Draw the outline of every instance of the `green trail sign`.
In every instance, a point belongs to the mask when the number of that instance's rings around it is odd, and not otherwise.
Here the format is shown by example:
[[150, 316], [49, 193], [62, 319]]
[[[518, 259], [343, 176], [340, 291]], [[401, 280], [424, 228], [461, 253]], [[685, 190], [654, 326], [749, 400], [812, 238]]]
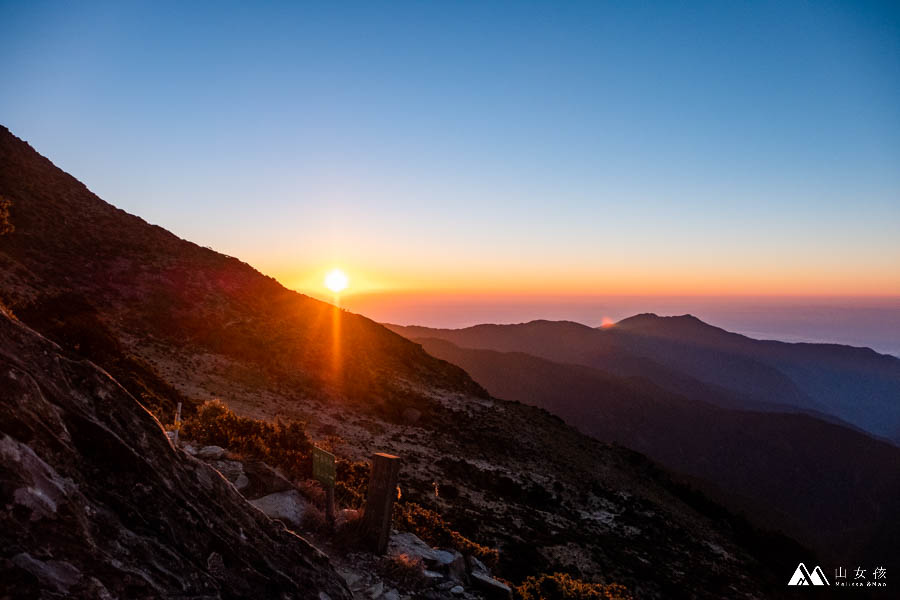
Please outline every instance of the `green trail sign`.
[[318, 481], [326, 488], [333, 487], [335, 482], [335, 457], [333, 454], [314, 446], [312, 450], [312, 464], [313, 478]]

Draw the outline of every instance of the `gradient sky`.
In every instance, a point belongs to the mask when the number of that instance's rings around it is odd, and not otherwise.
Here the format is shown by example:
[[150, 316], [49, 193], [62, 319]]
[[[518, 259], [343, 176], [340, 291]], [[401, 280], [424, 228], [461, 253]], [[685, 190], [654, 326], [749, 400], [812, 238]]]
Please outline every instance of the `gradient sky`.
[[323, 273], [341, 265], [351, 277], [351, 291], [458, 293], [900, 295], [900, 10], [897, 3], [834, 2], [644, 2], [382, 3], [19, 2], [0, 1], [0, 122], [110, 202], [201, 244], [241, 258], [300, 291], [320, 292]]

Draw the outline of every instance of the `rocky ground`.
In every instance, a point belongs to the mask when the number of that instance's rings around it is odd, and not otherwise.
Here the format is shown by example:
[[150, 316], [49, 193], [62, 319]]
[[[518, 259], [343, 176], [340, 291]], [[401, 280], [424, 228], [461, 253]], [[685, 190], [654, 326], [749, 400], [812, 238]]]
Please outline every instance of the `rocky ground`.
[[[386, 555], [376, 556], [340, 541], [341, 531], [359, 518], [357, 510], [345, 509], [338, 512], [334, 528], [322, 527], [320, 510], [301, 488], [290, 481], [278, 471], [259, 461], [246, 461], [218, 446], [199, 447], [190, 441], [182, 441], [176, 444], [184, 454], [198, 458], [215, 469], [253, 505], [269, 517], [296, 531], [328, 554], [336, 570], [345, 580], [354, 597], [361, 600], [409, 600], [413, 598], [459, 600], [511, 598], [511, 590], [506, 584], [492, 577], [490, 569], [474, 556], [465, 556], [453, 549], [433, 548], [412, 533], [393, 530]], [[174, 446], [176, 438], [173, 430], [168, 435]]]
[[235, 488], [203, 462], [173, 448], [156, 419], [110, 377], [92, 363], [67, 356], [61, 349], [15, 320], [0, 307], [0, 598], [20, 599], [41, 598], [191, 598], [207, 600], [256, 597], [333, 600], [352, 597], [349, 589], [322, 552], [248, 504]]

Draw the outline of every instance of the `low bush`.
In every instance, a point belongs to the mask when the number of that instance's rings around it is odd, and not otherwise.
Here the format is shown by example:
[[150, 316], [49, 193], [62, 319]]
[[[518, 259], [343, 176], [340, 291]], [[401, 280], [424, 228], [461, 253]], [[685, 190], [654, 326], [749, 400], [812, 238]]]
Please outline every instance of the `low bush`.
[[309, 504], [306, 508], [303, 514], [301, 524], [301, 528], [306, 531], [315, 533], [327, 530], [328, 525], [325, 513], [315, 505]]
[[365, 462], [353, 462], [338, 457], [336, 464], [335, 499], [340, 506], [358, 509], [363, 507], [367, 493], [370, 465]]
[[425, 587], [427, 580], [424, 573], [425, 568], [421, 559], [402, 554], [382, 558], [375, 567], [382, 577], [389, 580], [405, 591], [416, 591]]
[[334, 546], [346, 552], [361, 550], [364, 548], [363, 543], [363, 523], [361, 511], [350, 509], [341, 512], [337, 520], [335, 530], [333, 534], [332, 539]]
[[11, 201], [0, 196], [0, 235], [13, 232], [15, 229], [10, 220], [10, 209], [12, 205]]
[[491, 567], [496, 567], [500, 555], [497, 550], [479, 544], [469, 539], [452, 529], [439, 513], [411, 502], [395, 504], [393, 519], [395, 525], [399, 530], [411, 532], [433, 546], [455, 549], [465, 555], [472, 555], [478, 558]]
[[529, 577], [519, 586], [515, 588], [515, 599], [520, 600], [633, 600], [632, 596], [624, 586], [617, 584], [607, 584], [587, 583], [563, 573], [556, 573], [552, 575], [544, 574], [538, 577]]
[[248, 458], [262, 460], [271, 466], [279, 468], [289, 477], [296, 481], [311, 478], [311, 452], [312, 444], [306, 432], [304, 423], [296, 421], [270, 423], [237, 415], [218, 400], [210, 400], [200, 406], [195, 416], [184, 421], [181, 430], [182, 438], [193, 440], [202, 445], [217, 445]]

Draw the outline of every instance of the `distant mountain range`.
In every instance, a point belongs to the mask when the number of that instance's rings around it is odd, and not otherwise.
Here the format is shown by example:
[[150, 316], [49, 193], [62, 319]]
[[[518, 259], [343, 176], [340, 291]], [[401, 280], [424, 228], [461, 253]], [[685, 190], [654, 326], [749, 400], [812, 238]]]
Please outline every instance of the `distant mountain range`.
[[661, 317], [651, 314], [643, 314], [620, 321], [612, 327], [594, 328], [571, 322], [536, 321], [517, 325], [483, 325], [457, 330], [391, 326], [409, 338], [437, 338], [449, 341], [461, 347], [524, 353], [554, 361], [594, 367], [611, 374], [644, 377], [669, 391], [724, 407], [771, 411], [800, 411], [838, 419], [880, 437], [900, 443], [900, 359], [867, 349], [830, 344], [791, 343], [756, 340], [709, 325], [692, 316]]
[[[716, 498], [817, 548], [824, 555], [851, 560], [853, 556], [895, 554], [894, 541], [900, 534], [900, 448], [826, 415], [813, 416], [805, 411], [828, 409], [829, 402], [817, 402], [807, 378], [798, 378], [802, 387], [773, 364], [795, 365], [806, 360], [808, 373], [853, 372], [858, 374], [843, 389], [871, 390], [891, 379], [894, 359], [859, 349], [757, 342], [707, 325], [692, 317], [664, 318], [642, 314], [606, 329], [594, 329], [573, 323], [540, 321], [518, 325], [485, 325], [459, 330], [390, 326], [419, 343], [432, 355], [461, 366], [494, 396], [545, 408], [589, 435], [636, 449], [685, 475]], [[883, 413], [892, 414], [894, 396], [868, 397], [868, 405], [884, 406]], [[874, 373], [875, 384], [859, 374]]]

